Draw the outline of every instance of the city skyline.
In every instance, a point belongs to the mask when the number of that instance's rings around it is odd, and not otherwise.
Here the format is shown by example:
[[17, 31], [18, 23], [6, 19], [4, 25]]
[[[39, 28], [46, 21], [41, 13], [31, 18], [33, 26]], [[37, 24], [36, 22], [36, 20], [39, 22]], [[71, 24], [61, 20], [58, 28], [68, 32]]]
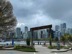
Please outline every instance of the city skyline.
[[[25, 39], [29, 37], [31, 37], [31, 32], [29, 28], [30, 27], [25, 26], [23, 30], [22, 31], [20, 27], [17, 27], [14, 31], [10, 31], [9, 34], [10, 39], [11, 38], [13, 34], [14, 38], [23, 39]], [[55, 37], [59, 37], [59, 40], [61, 36], [64, 36], [64, 34], [68, 34], [72, 35], [72, 28], [67, 28], [67, 27], [66, 23], [61, 23], [63, 24], [57, 25], [56, 24], [55, 29], [56, 30], [52, 29], [52, 36]], [[37, 38], [35, 39], [40, 38], [38, 39], [43, 38], [48, 38], [49, 34], [48, 32], [48, 28], [44, 29], [42, 29], [33, 31], [33, 38]], [[45, 26], [44, 24], [43, 26]]]
[[[72, 29], [72, 28], [68, 27], [68, 25], [66, 23], [63, 23], [59, 24], [58, 24], [54, 26], [52, 24], [52, 28], [55, 32], [56, 30], [59, 31], [61, 30], [60, 26], [61, 28], [61, 25], [63, 25], [64, 28], [65, 26], [66, 31], [68, 29]], [[28, 27], [28, 31], [30, 31], [30, 27], [26, 26], [23, 26], [23, 29], [22, 27], [19, 27], [24, 24], [23, 23], [18, 25], [20, 25], [20, 26], [15, 28], [21, 28], [22, 32], [23, 31], [26, 29], [24, 27]], [[66, 24], [67, 25], [64, 25], [62, 24]], [[41, 25], [44, 26], [46, 25]], [[35, 27], [34, 25], [33, 27]], [[37, 27], [39, 27], [38, 25]], [[32, 27], [31, 26], [31, 28], [32, 28]]]

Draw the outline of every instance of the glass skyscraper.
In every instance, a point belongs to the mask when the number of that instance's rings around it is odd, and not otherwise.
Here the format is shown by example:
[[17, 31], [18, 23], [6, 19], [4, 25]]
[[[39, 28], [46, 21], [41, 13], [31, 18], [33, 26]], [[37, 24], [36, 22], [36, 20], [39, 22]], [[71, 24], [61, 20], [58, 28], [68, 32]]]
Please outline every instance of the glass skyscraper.
[[55, 31], [59, 31], [59, 25], [56, 25], [55, 27]]
[[60, 30], [62, 35], [64, 35], [66, 32], [66, 23], [64, 23], [60, 25]]
[[16, 38], [21, 38], [21, 28], [16, 28]]
[[24, 30], [25, 28], [24, 32], [23, 39], [27, 39], [28, 37], [28, 27], [26, 25], [25, 27]]

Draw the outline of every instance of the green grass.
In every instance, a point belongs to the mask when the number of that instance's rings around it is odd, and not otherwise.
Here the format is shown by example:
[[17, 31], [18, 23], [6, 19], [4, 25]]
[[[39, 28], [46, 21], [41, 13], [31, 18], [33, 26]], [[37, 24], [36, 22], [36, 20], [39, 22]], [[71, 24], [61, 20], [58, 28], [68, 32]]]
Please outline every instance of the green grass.
[[30, 46], [15, 46], [14, 49], [19, 51], [28, 52], [36, 52], [35, 48]]

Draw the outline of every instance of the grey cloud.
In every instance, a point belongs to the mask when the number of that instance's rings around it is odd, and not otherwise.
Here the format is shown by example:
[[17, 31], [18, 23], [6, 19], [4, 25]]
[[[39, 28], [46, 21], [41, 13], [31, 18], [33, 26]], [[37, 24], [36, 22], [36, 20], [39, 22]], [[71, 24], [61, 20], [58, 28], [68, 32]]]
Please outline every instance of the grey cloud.
[[[22, 3], [25, 3], [26, 2], [27, 4], [21, 6], [19, 4], [18, 6], [20, 6], [20, 8], [19, 7], [17, 8], [18, 10], [16, 10], [16, 15], [19, 12], [19, 13], [22, 13], [20, 15], [23, 15], [26, 16], [28, 14], [29, 15], [29, 14], [33, 14], [36, 13], [38, 10], [42, 10], [44, 12], [44, 14], [47, 14], [50, 15], [52, 18], [59, 18], [62, 17], [62, 15], [69, 11], [72, 10], [72, 1], [71, 0], [18, 0], [18, 2], [21, 1]], [[31, 3], [32, 2], [33, 4], [30, 7], [24, 7], [28, 5], [28, 3]], [[14, 7], [15, 8], [16, 6]], [[29, 2], [27, 3], [27, 2]]]
[[[14, 14], [19, 18], [23, 18], [28, 20], [29, 18], [29, 20], [33, 19], [37, 13], [38, 15], [40, 10], [41, 12], [42, 10], [42, 14], [48, 17], [47, 18], [50, 16], [53, 20], [61, 20], [67, 23], [69, 23], [69, 26], [72, 21], [72, 0], [11, 0], [12, 3], [14, 8]], [[17, 3], [16, 4], [16, 2], [17, 2]], [[30, 21], [30, 22], [31, 22], [32, 21]]]
[[27, 0], [22, 0], [24, 1], [20, 0], [15, 0], [19, 3], [21, 4], [19, 5], [18, 6], [15, 2], [14, 5], [12, 1], [12, 3], [14, 8], [14, 14], [18, 17], [22, 17], [23, 19], [23, 17], [27, 19], [28, 18], [32, 18], [32, 16], [38, 13], [38, 8], [35, 3], [35, 6], [34, 3], [30, 0], [31, 1]]
[[[68, 14], [66, 13], [72, 10], [72, 0], [54, 0], [51, 4], [51, 5], [47, 7], [48, 6], [43, 7], [44, 14], [50, 15], [52, 18], [59, 19], [63, 19], [64, 16], [65, 18], [65, 14]], [[48, 4], [47, 3], [47, 5], [48, 5]]]

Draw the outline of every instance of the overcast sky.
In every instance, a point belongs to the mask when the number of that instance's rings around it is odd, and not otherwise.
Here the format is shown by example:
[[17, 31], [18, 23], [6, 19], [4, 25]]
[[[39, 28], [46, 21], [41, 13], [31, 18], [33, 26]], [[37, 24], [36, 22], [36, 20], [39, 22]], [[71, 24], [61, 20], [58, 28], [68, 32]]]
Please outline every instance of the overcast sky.
[[22, 25], [21, 25], [21, 27], [28, 26], [29, 28], [32, 27], [46, 25], [52, 24], [54, 28], [54, 26], [60, 24], [64, 22], [67, 23], [67, 27], [72, 27], [72, 0], [10, 0], [13, 6], [14, 10], [13, 11], [15, 16], [16, 16], [18, 23], [17, 27], [18, 26], [20, 26], [19, 23], [20, 24], [24, 24]]

